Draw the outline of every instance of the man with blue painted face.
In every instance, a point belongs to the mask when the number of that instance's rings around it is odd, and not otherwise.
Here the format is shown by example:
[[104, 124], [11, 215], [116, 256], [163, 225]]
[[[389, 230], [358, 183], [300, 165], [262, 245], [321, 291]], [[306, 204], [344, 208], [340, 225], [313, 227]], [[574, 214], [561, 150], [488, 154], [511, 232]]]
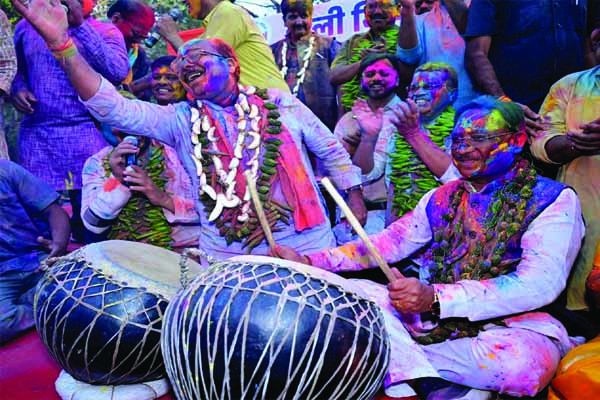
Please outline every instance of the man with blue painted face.
[[[386, 382], [386, 394], [400, 397], [415, 394], [400, 384], [412, 380], [413, 388], [425, 399], [489, 399], [496, 392], [519, 396], [533, 396], [549, 383], [561, 358], [573, 345], [561, 323], [539, 309], [555, 300], [563, 289], [580, 246], [584, 231], [579, 200], [572, 189], [558, 182], [538, 176], [527, 161], [520, 155], [527, 138], [523, 111], [518, 104], [483, 95], [457, 110], [451, 145], [452, 160], [462, 177], [427, 193], [412, 212], [393, 223], [381, 233], [370, 237], [388, 264], [417, 254], [420, 263], [419, 278], [404, 278], [394, 269], [397, 279], [386, 287], [365, 281], [356, 285], [389, 312], [386, 322], [391, 335], [391, 361]], [[276, 255], [335, 272], [373, 268], [378, 264], [362, 242], [352, 242], [344, 246], [303, 255], [282, 246], [275, 248]]]

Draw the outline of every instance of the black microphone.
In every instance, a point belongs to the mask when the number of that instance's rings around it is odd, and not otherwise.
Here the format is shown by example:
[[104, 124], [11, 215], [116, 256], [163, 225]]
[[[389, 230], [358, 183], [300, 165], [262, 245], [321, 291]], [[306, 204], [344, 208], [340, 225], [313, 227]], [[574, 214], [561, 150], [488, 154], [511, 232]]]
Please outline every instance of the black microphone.
[[[146, 47], [151, 48], [160, 40], [160, 35], [156, 24], [152, 29], [147, 39], [145, 39], [144, 44]], [[182, 14], [181, 9], [175, 8], [170, 11], [168, 15], [175, 21], [181, 18]]]
[[[136, 165], [136, 155], [135, 153], [133, 154], [128, 154], [126, 157], [126, 166]], [[129, 142], [135, 146], [137, 147], [138, 145], [138, 138], [134, 136], [127, 136], [122, 140], [125, 142]]]

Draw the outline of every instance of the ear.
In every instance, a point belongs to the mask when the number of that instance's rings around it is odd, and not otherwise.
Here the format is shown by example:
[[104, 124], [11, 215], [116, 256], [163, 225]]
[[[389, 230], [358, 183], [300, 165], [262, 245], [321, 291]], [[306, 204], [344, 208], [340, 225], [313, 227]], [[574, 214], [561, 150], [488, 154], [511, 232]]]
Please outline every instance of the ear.
[[123, 20], [122, 16], [121, 16], [120, 12], [116, 12], [112, 15], [111, 20], [111, 21], [113, 24], [117, 24]]
[[523, 149], [524, 146], [528, 139], [528, 137], [526, 132], [523, 128], [523, 130], [517, 133], [513, 134], [509, 142], [509, 147], [511, 152], [515, 154], [516, 154], [520, 153]]
[[239, 62], [233, 58], [229, 58], [228, 57], [227, 62], [229, 69], [230, 74], [233, 74], [238, 67], [239, 69]]
[[448, 87], [446, 87], [446, 89], [448, 92], [448, 100], [450, 100], [450, 103], [454, 103], [458, 97], [458, 89], [456, 88], [448, 89]]

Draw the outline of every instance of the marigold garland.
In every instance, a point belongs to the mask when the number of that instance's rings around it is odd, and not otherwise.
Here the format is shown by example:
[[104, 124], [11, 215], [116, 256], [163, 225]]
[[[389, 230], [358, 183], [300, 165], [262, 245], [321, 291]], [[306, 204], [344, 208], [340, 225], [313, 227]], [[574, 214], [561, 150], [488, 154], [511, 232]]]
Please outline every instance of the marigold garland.
[[[361, 80], [359, 76], [354, 76], [353, 79], [343, 85], [343, 91], [341, 99], [343, 107], [347, 110], [350, 110], [353, 106], [355, 101], [361, 93]], [[397, 26], [392, 26], [382, 33], [382, 37], [384, 38], [386, 47], [388, 53], [392, 54], [396, 53], [398, 34], [399, 30]], [[364, 49], [373, 47], [375, 43], [365, 35], [364, 35], [357, 45], [352, 51], [352, 56], [349, 61], [349, 64], [353, 64], [361, 61], [360, 51]]]
[[[162, 207], [152, 204], [143, 193], [132, 191], [131, 196], [119, 214], [109, 233], [109, 239], [126, 240], [146, 243], [168, 249], [172, 248], [173, 241], [172, 236], [172, 228], [165, 217]], [[166, 169], [163, 145], [151, 143], [146, 153], [138, 158], [138, 164], [148, 175], [157, 188], [164, 192], [168, 178], [164, 176]], [[102, 160], [107, 178], [112, 172], [109, 161], [112, 151]]]
[[[390, 180], [393, 185], [392, 212], [394, 216], [400, 217], [414, 209], [421, 198], [430, 190], [440, 186], [433, 174], [421, 160], [413, 148], [400, 133], [396, 131], [394, 136], [395, 142], [395, 152], [389, 156], [392, 168]], [[450, 106], [440, 114], [433, 124], [424, 127], [429, 133], [429, 137], [439, 148], [444, 148], [444, 142], [453, 130], [455, 110]]]
[[[507, 242], [517, 233], [523, 233], [526, 227], [524, 225], [529, 201], [533, 196], [533, 188], [537, 181], [537, 175], [526, 160], [520, 160], [517, 165], [517, 172], [514, 178], [506, 182], [496, 190], [486, 213], [484, 233], [478, 233], [481, 237], [473, 239], [478, 243], [468, 256], [458, 263], [448, 262], [447, 258], [463, 241], [463, 223], [460, 208], [466, 193], [465, 184], [461, 183], [450, 199], [448, 210], [441, 218], [447, 223], [434, 233], [433, 243], [425, 255], [426, 262], [423, 266], [430, 274], [430, 283], [453, 283], [463, 280], [487, 280], [513, 272], [520, 259], [504, 259], [503, 256], [507, 249]], [[447, 318], [439, 321], [438, 326], [427, 335], [416, 337], [416, 341], [422, 344], [431, 344], [466, 337], [475, 337], [487, 323], [502, 324], [502, 318], [474, 323], [462, 318]]]

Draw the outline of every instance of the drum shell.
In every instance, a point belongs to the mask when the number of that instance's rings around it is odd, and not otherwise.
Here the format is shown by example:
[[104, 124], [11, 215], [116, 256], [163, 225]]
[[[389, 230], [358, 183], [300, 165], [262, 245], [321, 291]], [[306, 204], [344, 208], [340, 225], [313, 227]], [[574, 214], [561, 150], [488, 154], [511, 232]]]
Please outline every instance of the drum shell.
[[105, 275], [101, 271], [90, 267], [84, 259], [59, 262], [50, 268], [39, 281], [34, 302], [34, 314], [38, 333], [49, 352], [66, 371], [76, 379], [93, 384], [111, 385], [136, 383], [165, 378], [165, 373], [160, 346], [160, 333], [162, 321], [168, 302], [163, 296], [148, 292], [144, 287], [134, 287]]
[[370, 399], [381, 386], [389, 360], [389, 341], [382, 313], [377, 305], [324, 280], [312, 278], [308, 273], [272, 263], [235, 262], [216, 263], [209, 272], [197, 278], [174, 298], [167, 309], [163, 326], [162, 347], [169, 376], [178, 399], [327, 399], [331, 400]]

